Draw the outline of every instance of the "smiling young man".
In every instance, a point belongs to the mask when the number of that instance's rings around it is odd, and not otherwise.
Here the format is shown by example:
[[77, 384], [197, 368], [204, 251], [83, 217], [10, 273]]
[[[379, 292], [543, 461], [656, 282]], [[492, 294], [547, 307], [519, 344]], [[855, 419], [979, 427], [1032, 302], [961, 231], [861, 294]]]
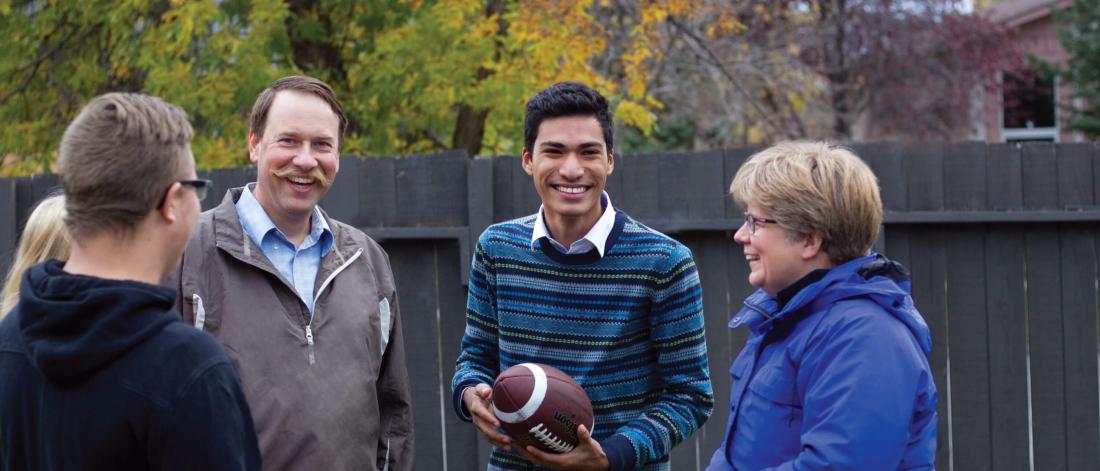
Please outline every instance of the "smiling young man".
[[[615, 166], [611, 117], [605, 97], [579, 83], [562, 82], [538, 93], [527, 103], [522, 166], [532, 178], [543, 205], [537, 214], [491, 226], [479, 238], [471, 271], [467, 309], [467, 324], [452, 386], [454, 406], [460, 418], [472, 422], [494, 447], [489, 470], [527, 470], [539, 467], [586, 470], [669, 469], [669, 450], [692, 435], [710, 415], [713, 403], [707, 363], [700, 283], [690, 251], [682, 244], [639, 223], [613, 207], [604, 187]], [[569, 374], [583, 387], [593, 403], [595, 430], [578, 427], [579, 446], [564, 454], [548, 454], [531, 447], [519, 449], [497, 430], [500, 424], [491, 411], [491, 385], [499, 372], [522, 362], [549, 364]]]
[[251, 113], [248, 138], [250, 159], [257, 167], [257, 183], [230, 190], [220, 206], [202, 215], [177, 273], [166, 283], [180, 290], [179, 306], [184, 320], [218, 337], [239, 367], [246, 394], [253, 411], [266, 469], [413, 469], [413, 439], [411, 403], [394, 282], [387, 255], [376, 242], [357, 229], [328, 217], [318, 204], [331, 187], [339, 167], [339, 145], [347, 120], [330, 86], [314, 78], [297, 76], [279, 79], [259, 95]]

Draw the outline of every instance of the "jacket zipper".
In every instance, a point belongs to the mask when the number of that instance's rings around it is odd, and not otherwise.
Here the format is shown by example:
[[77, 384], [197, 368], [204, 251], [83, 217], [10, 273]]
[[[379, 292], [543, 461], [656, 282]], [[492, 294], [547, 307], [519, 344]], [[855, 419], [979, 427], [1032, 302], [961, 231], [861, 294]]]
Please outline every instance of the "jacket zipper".
[[745, 301], [744, 305], [750, 309], [759, 313], [766, 319], [770, 319], [774, 316], [765, 311], [764, 309]]
[[[354, 255], [349, 258], [339, 267], [328, 276], [322, 284], [315, 295], [314, 306], [316, 306], [320, 296], [323, 292], [336, 276], [346, 268], [353, 262], [363, 253], [363, 249], [359, 248]], [[312, 321], [316, 313], [310, 316], [308, 321], [305, 326], [305, 336], [307, 344], [309, 363], [312, 367], [316, 362], [315, 357], [314, 339], [311, 327]]]

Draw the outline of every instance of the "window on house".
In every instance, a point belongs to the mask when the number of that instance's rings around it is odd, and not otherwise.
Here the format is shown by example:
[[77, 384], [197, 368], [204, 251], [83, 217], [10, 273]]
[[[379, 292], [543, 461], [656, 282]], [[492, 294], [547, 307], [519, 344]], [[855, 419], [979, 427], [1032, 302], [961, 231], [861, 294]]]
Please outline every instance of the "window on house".
[[1036, 73], [1024, 73], [1020, 74], [1005, 74], [1003, 78], [1003, 98], [1002, 134], [1006, 142], [1041, 141], [1056, 141], [1058, 136], [1058, 127], [1056, 113], [1056, 100], [1055, 83], [1053, 78], [1043, 77]]

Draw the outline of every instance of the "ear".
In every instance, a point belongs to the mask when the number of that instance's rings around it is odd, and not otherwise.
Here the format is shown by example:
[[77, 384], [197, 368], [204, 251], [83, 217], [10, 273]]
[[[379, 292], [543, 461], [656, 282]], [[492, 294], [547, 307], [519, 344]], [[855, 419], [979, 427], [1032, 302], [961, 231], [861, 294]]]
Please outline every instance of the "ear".
[[174, 223], [177, 218], [177, 199], [183, 188], [181, 184], [175, 181], [165, 194], [165, 199], [164, 203], [158, 211], [159, 216], [165, 221], [170, 224]]
[[250, 130], [247, 135], [248, 143], [249, 159], [252, 164], [257, 164], [258, 160], [258, 148], [260, 140], [260, 137], [255, 134]]
[[525, 146], [521, 152], [522, 166], [525, 172], [529, 175], [533, 175], [534, 171], [533, 167], [532, 158], [533, 158], [529, 150]]
[[801, 242], [802, 249], [801, 250], [801, 258], [804, 260], [810, 260], [816, 258], [822, 251], [823, 240], [821, 236], [814, 234], [805, 237]]
[[607, 174], [609, 175], [613, 173], [614, 169], [615, 160], [613, 151], [609, 151], [608, 156], [608, 163], [609, 165]]

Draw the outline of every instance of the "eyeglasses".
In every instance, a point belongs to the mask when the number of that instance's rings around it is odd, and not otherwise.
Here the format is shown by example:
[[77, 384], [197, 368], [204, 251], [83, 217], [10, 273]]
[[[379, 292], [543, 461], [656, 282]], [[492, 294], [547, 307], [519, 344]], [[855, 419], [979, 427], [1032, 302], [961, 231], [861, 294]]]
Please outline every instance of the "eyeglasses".
[[778, 221], [771, 219], [763, 218], [755, 216], [746, 211], [744, 214], [744, 218], [745, 224], [747, 224], [751, 234], [755, 234], [758, 224], [763, 223], [777, 223]]
[[[206, 179], [198, 179], [194, 180], [181, 180], [173, 183], [178, 183], [182, 186], [194, 188], [196, 196], [200, 202], [204, 200], [207, 194], [209, 189], [213, 184], [212, 180]], [[156, 207], [156, 209], [161, 209], [166, 201], [167, 195], [167, 189]]]

